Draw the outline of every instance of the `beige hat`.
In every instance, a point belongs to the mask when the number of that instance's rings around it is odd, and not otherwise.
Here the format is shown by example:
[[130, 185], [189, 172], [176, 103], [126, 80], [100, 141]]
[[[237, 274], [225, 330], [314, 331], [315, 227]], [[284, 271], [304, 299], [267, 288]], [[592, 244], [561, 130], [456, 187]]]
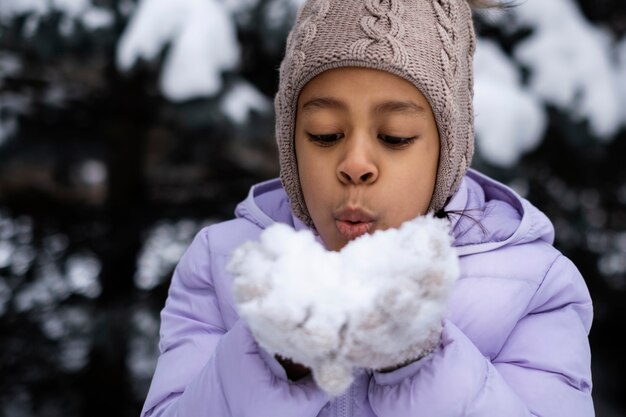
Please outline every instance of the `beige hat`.
[[302, 6], [287, 41], [286, 53], [281, 65], [279, 88], [275, 99], [276, 133], [279, 152], [280, 176], [295, 215], [309, 226], [314, 226], [305, 204], [299, 180], [294, 143], [294, 131], [298, 97], [304, 85], [317, 75], [329, 69], [341, 67], [361, 67], [383, 70], [399, 76], [414, 84], [430, 103], [437, 123], [440, 139], [440, 156], [436, 183], [429, 210], [435, 212], [443, 208], [448, 198], [454, 194], [471, 163], [474, 147], [473, 85], [472, 64], [475, 42], [471, 8], [466, 0], [308, 0]]

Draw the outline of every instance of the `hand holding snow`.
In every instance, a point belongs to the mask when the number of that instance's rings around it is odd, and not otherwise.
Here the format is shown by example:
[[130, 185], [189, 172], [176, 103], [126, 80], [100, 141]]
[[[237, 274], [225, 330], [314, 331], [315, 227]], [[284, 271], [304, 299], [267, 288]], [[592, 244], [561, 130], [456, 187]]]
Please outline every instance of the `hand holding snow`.
[[401, 227], [362, 236], [349, 243], [339, 252], [330, 252], [317, 242], [310, 231], [295, 231], [285, 224], [276, 224], [263, 231], [259, 242], [247, 242], [235, 251], [228, 267], [234, 278], [234, 293], [239, 313], [248, 324], [260, 346], [272, 354], [278, 354], [309, 367], [318, 385], [332, 395], [338, 395], [351, 385], [353, 368], [384, 369], [412, 361], [433, 351], [439, 342], [443, 315], [449, 291], [459, 274], [458, 259], [451, 242], [448, 221], [433, 217], [420, 217], [405, 223]]

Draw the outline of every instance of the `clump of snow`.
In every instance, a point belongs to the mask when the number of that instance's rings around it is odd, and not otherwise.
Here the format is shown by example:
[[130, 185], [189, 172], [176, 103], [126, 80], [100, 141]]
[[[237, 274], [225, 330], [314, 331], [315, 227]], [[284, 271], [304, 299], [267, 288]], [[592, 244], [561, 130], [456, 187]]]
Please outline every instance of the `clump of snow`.
[[37, 268], [35, 280], [21, 287], [14, 293], [13, 300], [14, 307], [17, 312], [24, 312], [33, 310], [37, 308], [48, 309], [52, 306], [67, 298], [71, 295], [71, 290], [69, 284], [56, 264], [52, 263], [48, 263]]
[[166, 57], [161, 78], [161, 89], [167, 98], [174, 101], [180, 101], [198, 97], [215, 95], [222, 87], [221, 72], [235, 68], [239, 61], [239, 46], [234, 25], [225, 6], [216, 0], [181, 0], [174, 2], [167, 0], [142, 0], [137, 8], [119, 42], [117, 53], [117, 66], [123, 70], [128, 70], [140, 59], [153, 61], [166, 46], [170, 47]]
[[176, 222], [160, 221], [150, 229], [144, 241], [143, 246], [137, 260], [134, 282], [137, 288], [144, 290], [150, 290], [169, 279], [176, 264], [191, 242], [198, 229], [215, 221], [213, 220], [206, 220], [199, 222], [188, 219], [182, 219]]
[[71, 372], [79, 371], [85, 367], [89, 361], [89, 355], [92, 345], [91, 341], [93, 336], [94, 326], [95, 321], [93, 315], [88, 307], [76, 306], [61, 306], [41, 315], [40, 320], [41, 329], [48, 338], [57, 342], [59, 349], [54, 359], [62, 369]]
[[270, 112], [272, 108], [270, 100], [261, 93], [251, 84], [242, 81], [236, 84], [226, 93], [221, 102], [221, 110], [230, 120], [236, 124], [240, 125], [246, 122], [251, 112], [255, 111], [264, 114]]
[[610, 140], [623, 122], [615, 76], [615, 69], [611, 57], [613, 49], [612, 42], [607, 34], [586, 21], [572, 0], [527, 0], [514, 9], [514, 15], [519, 25], [532, 28], [534, 33], [517, 45], [513, 53], [517, 60], [530, 69], [530, 90], [546, 102], [572, 114], [577, 119], [588, 120], [593, 133], [600, 139]]
[[619, 43], [616, 48], [617, 54], [618, 63], [617, 74], [616, 81], [617, 79], [617, 87], [618, 95], [621, 101], [620, 103], [620, 107], [622, 111], [621, 116], [624, 124], [626, 124], [626, 37], [624, 37]]
[[2, 83], [2, 79], [8, 76], [12, 76], [19, 73], [23, 68], [23, 64], [18, 56], [9, 52], [4, 51], [0, 51], [0, 83]]
[[40, 0], [3, 0], [0, 4], [0, 21], [6, 21], [16, 16], [31, 14], [43, 15], [47, 13], [49, 9], [49, 4]]
[[12, 256], [15, 250], [15, 245], [8, 241], [0, 240], [0, 268], [4, 268], [11, 265]]
[[102, 288], [99, 279], [101, 268], [101, 263], [99, 259], [90, 254], [74, 254], [67, 259], [66, 264], [66, 276], [71, 288], [74, 293], [83, 295], [89, 298], [96, 298], [102, 293]]
[[[24, 24], [23, 31], [23, 36], [27, 37], [33, 37], [36, 33], [39, 27], [40, 16], [35, 14], [30, 14], [27, 18]], [[65, 31], [63, 27], [60, 28], [62, 33]]]
[[247, 25], [253, 22], [256, 17], [255, 10], [259, 4], [259, 0], [222, 0], [222, 2], [229, 12], [234, 18], [238, 24]]
[[2, 88], [5, 78], [17, 75], [23, 68], [23, 64], [17, 55], [7, 52], [0, 51], [0, 146], [16, 135], [18, 131], [18, 115], [28, 113], [30, 105], [29, 99], [25, 96], [9, 91], [3, 92]]
[[45, 254], [39, 256], [31, 246], [20, 246], [14, 248], [11, 269], [15, 275], [23, 275], [34, 266], [35, 273], [34, 280], [18, 288], [14, 295], [14, 304], [16, 311], [21, 312], [29, 311], [37, 308], [46, 309], [68, 298], [73, 294], [81, 295], [90, 298], [97, 298], [101, 293], [102, 289], [98, 279], [101, 267], [100, 261], [91, 254], [74, 254], [66, 262], [64, 272], [55, 261]]
[[50, 0], [46, 1], [36, 0], [3, 0], [0, 3], [0, 21], [8, 21], [18, 16], [28, 16], [24, 30], [24, 34], [27, 36], [34, 34], [38, 27], [40, 19], [53, 11], [61, 13], [62, 17], [60, 25], [61, 33], [67, 36], [72, 34], [76, 21], [81, 21], [89, 29], [98, 29], [111, 26], [114, 22], [114, 18], [111, 12], [103, 8], [94, 6], [90, 0]]
[[90, 0], [51, 0], [46, 3], [49, 3], [51, 9], [55, 10], [62, 11], [69, 16], [76, 17], [80, 15], [87, 9], [91, 6]]
[[108, 177], [108, 172], [106, 164], [100, 160], [90, 159], [86, 159], [77, 164], [77, 166], [73, 169], [75, 170], [74, 175], [77, 181], [85, 185], [96, 186], [105, 185]]
[[159, 354], [158, 344], [159, 336], [159, 328], [160, 322], [158, 313], [156, 313], [143, 306], [135, 306], [133, 311], [131, 312], [130, 323], [132, 329], [129, 333], [129, 339], [127, 348], [126, 363], [127, 368], [132, 376], [131, 381], [131, 387], [133, 391], [138, 397], [145, 398], [148, 391], [151, 380], [154, 374]]
[[534, 149], [540, 143], [546, 128], [547, 118], [542, 102], [527, 90], [523, 88], [519, 71], [495, 42], [485, 39], [479, 39], [474, 59], [475, 79], [475, 91], [474, 102], [477, 148], [486, 161], [497, 166], [507, 167], [515, 164], [523, 154]]
[[236, 13], [246, 12], [252, 10], [259, 4], [259, 0], [221, 0], [224, 4], [231, 12]]
[[[0, 118], [0, 147], [10, 138], [16, 135], [18, 128], [17, 119], [13, 117], [7, 117], [6, 119]], [[2, 106], [0, 104], [0, 110], [2, 110]]]
[[310, 231], [295, 231], [285, 224], [276, 224], [263, 231], [259, 242], [247, 242], [235, 251], [227, 269], [234, 275], [234, 292], [239, 314], [248, 324], [260, 346], [272, 354], [278, 354], [310, 367], [318, 385], [332, 395], [338, 395], [351, 385], [353, 368], [383, 369], [419, 358], [433, 350], [439, 342], [443, 314], [449, 292], [459, 273], [458, 260], [449, 232], [449, 222], [426, 215], [405, 223], [400, 227], [362, 236], [350, 242], [339, 252], [329, 252], [318, 242]]
[[110, 27], [114, 24], [115, 20], [114, 16], [111, 11], [105, 9], [93, 7], [86, 10], [83, 14], [80, 19], [83, 25], [89, 30], [94, 30], [106, 28]]

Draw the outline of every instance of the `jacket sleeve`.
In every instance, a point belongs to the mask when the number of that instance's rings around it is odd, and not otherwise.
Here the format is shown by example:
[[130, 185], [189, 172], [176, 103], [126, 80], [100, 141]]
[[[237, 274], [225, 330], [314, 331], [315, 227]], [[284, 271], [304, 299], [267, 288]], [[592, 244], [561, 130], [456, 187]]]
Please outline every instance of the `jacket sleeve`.
[[533, 416], [542, 417], [594, 417], [591, 387], [590, 352], [588, 338], [592, 317], [592, 305], [586, 285], [575, 266], [566, 257], [558, 256], [531, 301], [527, 314], [518, 321], [498, 354], [491, 359], [485, 356], [455, 324], [449, 321], [444, 322], [441, 347], [429, 356], [404, 368], [385, 374], [375, 373], [370, 384], [369, 395], [371, 406], [378, 417], [400, 417], [420, 415], [443, 417]]
[[277, 372], [273, 372], [268, 361], [261, 356], [257, 345], [244, 322], [240, 319], [229, 330], [225, 328], [211, 276], [208, 230], [204, 228], [196, 237], [179, 262], [173, 276], [165, 306], [161, 313], [160, 354], [148, 394], [141, 413], [142, 417], [170, 416], [185, 417], [215, 417], [270, 415], [280, 417], [295, 416], [315, 417], [329, 399], [318, 389], [310, 377], [304, 378], [296, 383], [277, 377]]

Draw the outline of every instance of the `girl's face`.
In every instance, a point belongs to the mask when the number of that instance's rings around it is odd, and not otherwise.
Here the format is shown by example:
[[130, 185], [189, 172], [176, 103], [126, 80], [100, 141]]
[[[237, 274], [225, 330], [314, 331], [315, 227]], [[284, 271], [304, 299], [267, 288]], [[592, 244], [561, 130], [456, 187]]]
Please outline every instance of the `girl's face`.
[[295, 140], [299, 176], [306, 205], [317, 230], [328, 249], [339, 250], [349, 241], [363, 234], [400, 226], [403, 222], [426, 213], [434, 190], [439, 158], [439, 136], [434, 116], [427, 100], [411, 83], [388, 72], [359, 68], [340, 68], [327, 71], [317, 76], [304, 87], [298, 99]]

